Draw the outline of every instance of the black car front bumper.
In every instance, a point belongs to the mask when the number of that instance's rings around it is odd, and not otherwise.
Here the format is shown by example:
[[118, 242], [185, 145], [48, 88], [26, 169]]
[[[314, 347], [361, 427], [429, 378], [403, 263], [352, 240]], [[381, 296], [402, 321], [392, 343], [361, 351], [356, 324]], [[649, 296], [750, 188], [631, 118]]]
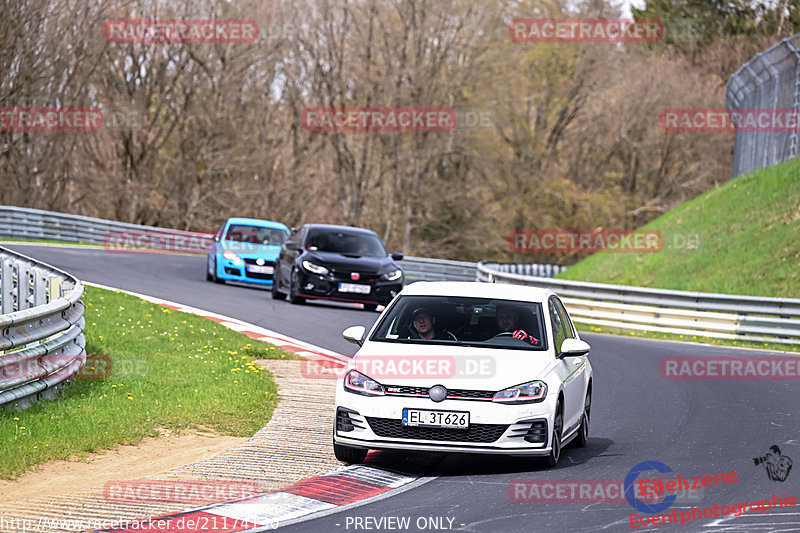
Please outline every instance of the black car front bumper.
[[[346, 278], [336, 272], [326, 275], [312, 274], [301, 269], [296, 279], [296, 288], [297, 296], [311, 299], [316, 298], [370, 304], [387, 305], [403, 288], [403, 278], [393, 281], [382, 280], [378, 274], [359, 274], [358, 279], [352, 279], [352, 273], [348, 273]], [[369, 293], [365, 294], [340, 290], [341, 284], [361, 285], [370, 287]]]

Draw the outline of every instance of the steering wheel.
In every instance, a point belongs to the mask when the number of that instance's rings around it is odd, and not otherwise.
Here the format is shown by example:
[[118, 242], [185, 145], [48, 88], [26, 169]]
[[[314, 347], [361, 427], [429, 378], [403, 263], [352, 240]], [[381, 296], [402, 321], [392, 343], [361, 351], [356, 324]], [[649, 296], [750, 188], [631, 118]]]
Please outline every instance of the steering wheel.
[[451, 337], [453, 341], [458, 341], [457, 337], [451, 332], [446, 330], [445, 333]]
[[494, 338], [508, 336], [513, 336], [513, 333], [511, 332], [502, 332], [498, 333], [491, 338]]

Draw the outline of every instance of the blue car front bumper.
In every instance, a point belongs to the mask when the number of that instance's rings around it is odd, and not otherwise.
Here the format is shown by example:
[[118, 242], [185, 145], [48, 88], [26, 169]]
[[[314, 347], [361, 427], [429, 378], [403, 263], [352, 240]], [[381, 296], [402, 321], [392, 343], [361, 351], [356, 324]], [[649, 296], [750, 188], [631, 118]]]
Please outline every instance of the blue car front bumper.
[[264, 265], [258, 265], [255, 258], [245, 258], [237, 264], [223, 257], [223, 254], [218, 254], [216, 257], [217, 273], [216, 271], [217, 278], [223, 280], [257, 284], [271, 286], [273, 282], [274, 265], [274, 261], [270, 260], [264, 261]]

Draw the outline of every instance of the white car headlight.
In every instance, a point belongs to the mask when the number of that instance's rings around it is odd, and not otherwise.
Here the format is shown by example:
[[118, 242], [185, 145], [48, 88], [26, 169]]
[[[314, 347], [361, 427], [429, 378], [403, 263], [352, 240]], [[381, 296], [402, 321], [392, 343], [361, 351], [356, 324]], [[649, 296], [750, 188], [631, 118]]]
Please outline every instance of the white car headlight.
[[371, 379], [358, 371], [352, 370], [346, 374], [344, 381], [344, 389], [352, 393], [370, 396], [379, 396], [385, 394], [385, 389], [381, 384]]
[[305, 259], [302, 263], [303, 267], [310, 272], [320, 275], [325, 275], [329, 273], [329, 270], [323, 266], [317, 265]]
[[224, 258], [230, 261], [235, 265], [237, 266], [241, 265], [242, 261], [242, 259], [232, 251], [230, 249], [226, 249], [223, 254]]
[[545, 399], [547, 392], [547, 385], [542, 381], [536, 380], [499, 391], [494, 396], [492, 400], [494, 402], [510, 404], [520, 404], [541, 402]]
[[382, 275], [381, 278], [388, 281], [394, 281], [398, 279], [402, 276], [402, 271], [399, 269], [396, 270]]

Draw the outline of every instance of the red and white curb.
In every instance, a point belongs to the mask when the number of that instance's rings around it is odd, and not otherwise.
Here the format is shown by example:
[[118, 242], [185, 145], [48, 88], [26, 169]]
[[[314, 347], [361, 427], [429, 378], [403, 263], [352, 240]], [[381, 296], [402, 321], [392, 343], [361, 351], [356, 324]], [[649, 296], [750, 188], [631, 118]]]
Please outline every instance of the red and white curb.
[[[257, 532], [268, 531], [306, 519], [339, 511], [342, 506], [348, 506], [376, 498], [398, 489], [405, 490], [433, 479], [395, 473], [367, 465], [354, 465], [338, 469], [321, 476], [312, 477], [278, 490], [242, 500], [220, 503], [205, 507], [153, 518], [134, 520], [122, 527], [95, 531], [122, 533], [155, 532], [212, 533]], [[159, 298], [93, 283], [84, 283], [93, 287], [125, 293], [168, 308], [201, 316], [257, 340], [268, 342], [308, 359], [334, 362], [345, 366], [349, 358], [325, 349], [240, 320]]]
[[426, 482], [431, 479], [393, 473], [366, 465], [353, 465], [339, 469], [324, 475], [307, 479], [282, 489], [253, 497], [163, 516], [133, 521], [120, 528], [95, 530], [109, 533], [164, 532], [180, 532], [229, 533], [240, 532], [253, 533], [273, 530], [299, 521], [326, 515], [338, 511], [343, 507], [373, 499], [394, 489], [410, 488], [415, 481]]

